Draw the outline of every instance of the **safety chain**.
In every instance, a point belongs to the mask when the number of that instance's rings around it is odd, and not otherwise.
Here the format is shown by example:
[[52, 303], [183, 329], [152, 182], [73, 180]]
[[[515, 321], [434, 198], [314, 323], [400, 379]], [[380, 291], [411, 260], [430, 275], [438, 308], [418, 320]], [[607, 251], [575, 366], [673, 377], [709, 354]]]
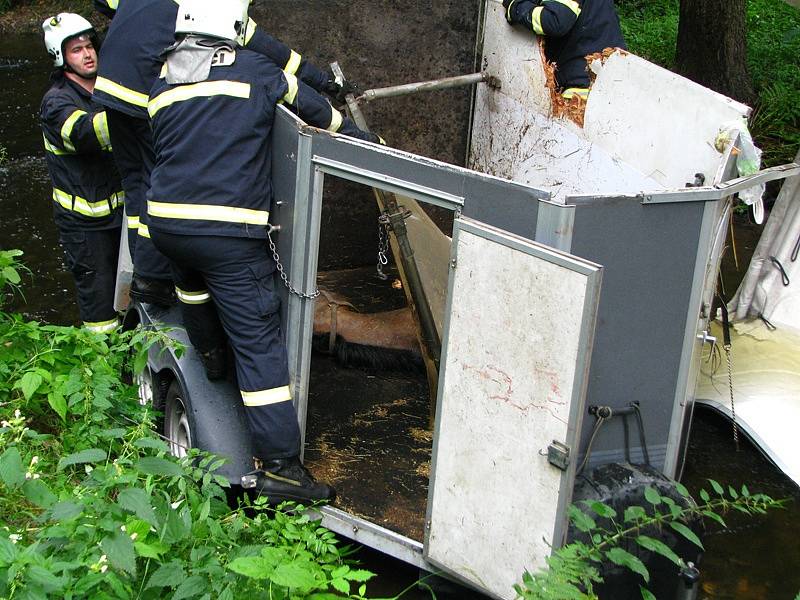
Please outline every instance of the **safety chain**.
[[732, 368], [731, 345], [726, 343], [723, 347], [726, 354], [728, 372], [730, 403], [732, 420], [733, 438], [737, 452], [739, 449], [739, 430], [735, 410], [732, 373]]
[[382, 270], [388, 263], [389, 235], [389, 227], [390, 229], [388, 214], [384, 212], [378, 216], [378, 245], [376, 269], [378, 278], [382, 280], [388, 280], [388, 275]]
[[267, 228], [267, 235], [269, 247], [276, 265], [277, 270], [283, 283], [290, 293], [304, 299], [315, 299], [321, 294], [318, 288], [310, 294], [305, 293], [298, 290], [290, 283], [288, 277], [282, 264], [277, 249], [277, 247], [271, 236], [272, 231], [275, 229], [271, 224]]

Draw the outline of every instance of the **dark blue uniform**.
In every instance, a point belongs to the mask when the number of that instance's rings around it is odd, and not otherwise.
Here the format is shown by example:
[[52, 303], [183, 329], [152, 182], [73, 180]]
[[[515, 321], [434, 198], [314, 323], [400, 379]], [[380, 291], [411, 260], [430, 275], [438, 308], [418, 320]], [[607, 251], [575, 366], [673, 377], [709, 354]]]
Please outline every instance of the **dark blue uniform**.
[[626, 48], [613, 0], [514, 0], [505, 2], [507, 19], [511, 23], [521, 24], [538, 35], [546, 36], [544, 50], [547, 60], [556, 65], [555, 73], [557, 84], [567, 97], [576, 94], [585, 96], [590, 84], [585, 57], [610, 47]]
[[102, 106], [96, 103], [89, 92], [58, 72], [42, 100], [40, 115], [47, 164], [53, 186], [54, 218], [59, 231], [59, 240], [65, 252], [67, 264], [75, 279], [80, 315], [86, 326], [99, 332], [116, 328], [117, 318], [113, 305], [124, 192], [112, 157], [106, 114]]
[[[129, 244], [137, 275], [153, 279], [169, 279], [169, 267], [166, 261], [152, 246], [144, 203], [151, 171], [155, 160], [147, 113], [148, 96], [161, 68], [163, 50], [174, 43], [174, 32], [179, 4], [174, 0], [93, 0], [96, 9], [113, 18], [100, 53], [99, 69], [95, 90], [96, 99], [109, 109], [109, 125], [114, 146], [114, 153], [127, 195], [126, 211], [129, 217]], [[323, 89], [328, 82], [328, 76], [288, 47], [265, 32], [251, 18], [246, 31], [245, 46], [270, 58], [276, 65], [297, 76], [316, 89]]]
[[280, 301], [273, 287], [274, 263], [267, 253], [266, 236], [272, 198], [270, 137], [277, 104], [282, 103], [298, 111], [301, 118], [313, 125], [375, 142], [378, 137], [360, 131], [307, 85], [277, 67], [272, 60], [245, 49], [218, 53], [207, 81], [173, 86], [160, 77], [151, 91], [148, 109], [153, 129], [156, 157], [148, 199], [150, 232], [155, 245], [173, 261], [173, 275], [190, 339], [199, 352], [207, 352], [224, 337], [220, 331], [213, 331], [219, 320], [233, 347], [238, 384], [247, 411], [258, 459], [290, 458], [299, 455], [300, 434], [290, 392], [286, 353], [279, 318]]

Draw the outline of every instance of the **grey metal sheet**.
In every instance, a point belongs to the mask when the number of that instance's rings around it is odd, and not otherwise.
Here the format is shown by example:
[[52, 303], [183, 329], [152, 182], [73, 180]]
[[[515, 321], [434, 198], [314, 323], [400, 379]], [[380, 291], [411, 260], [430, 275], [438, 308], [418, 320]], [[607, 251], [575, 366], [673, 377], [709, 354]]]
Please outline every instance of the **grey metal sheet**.
[[[425, 558], [454, 577], [499, 598], [514, 598], [512, 586], [526, 569], [542, 568], [553, 547], [563, 543], [575, 469], [574, 458], [563, 471], [548, 463], [547, 448], [554, 440], [573, 449], [580, 425], [602, 267], [468, 219], [457, 219], [454, 227], [453, 258], [440, 378], [425, 540]], [[520, 515], [527, 515], [525, 528], [519, 526]]]

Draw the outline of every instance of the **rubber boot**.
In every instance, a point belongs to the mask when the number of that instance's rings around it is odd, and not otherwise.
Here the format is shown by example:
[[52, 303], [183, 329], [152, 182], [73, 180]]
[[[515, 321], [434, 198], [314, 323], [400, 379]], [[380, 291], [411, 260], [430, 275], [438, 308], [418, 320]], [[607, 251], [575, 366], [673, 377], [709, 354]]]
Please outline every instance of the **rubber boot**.
[[322, 501], [332, 502], [336, 496], [335, 489], [326, 483], [317, 482], [313, 476], [300, 461], [298, 456], [293, 457], [267, 460], [262, 461], [262, 469], [254, 471], [242, 477], [242, 488], [251, 489], [268, 498], [269, 503], [275, 505], [287, 500], [303, 503]]
[[138, 275], [134, 273], [130, 288], [129, 294], [132, 299], [139, 302], [154, 304], [166, 308], [172, 305], [176, 302], [176, 298], [173, 284], [171, 280], [147, 278]]

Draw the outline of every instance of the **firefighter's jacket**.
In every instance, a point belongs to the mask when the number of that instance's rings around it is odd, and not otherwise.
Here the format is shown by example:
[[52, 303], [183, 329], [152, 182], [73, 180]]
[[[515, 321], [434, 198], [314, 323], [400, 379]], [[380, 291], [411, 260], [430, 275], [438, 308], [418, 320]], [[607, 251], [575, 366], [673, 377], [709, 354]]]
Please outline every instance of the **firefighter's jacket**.
[[47, 164], [53, 186], [54, 215], [58, 227], [69, 229], [107, 229], [121, 226], [124, 197], [120, 179], [112, 156], [106, 114], [103, 107], [94, 101], [91, 94], [59, 73], [42, 100], [40, 115]]
[[545, 36], [544, 51], [548, 61], [556, 64], [556, 80], [561, 88], [588, 88], [590, 84], [585, 57], [610, 47], [626, 48], [613, 0], [531, 0], [517, 0], [508, 7], [510, 21], [522, 24], [537, 34]]
[[216, 54], [208, 79], [198, 83], [171, 85], [166, 81], [166, 63], [151, 92], [148, 107], [153, 132], [156, 163], [151, 175], [147, 206], [150, 222], [149, 228], [176, 234], [265, 238], [272, 198], [271, 171], [271, 133], [277, 105], [283, 103], [311, 125], [375, 142], [377, 136], [360, 131], [350, 119], [346, 119], [320, 95], [293, 75], [281, 70], [269, 59], [252, 51], [240, 49]]
[[[174, 0], [94, 0], [95, 9], [113, 18], [100, 52], [99, 69], [94, 95], [105, 106], [128, 114], [134, 117], [147, 119], [148, 94], [160, 71], [162, 62], [161, 54], [175, 42], [174, 32], [177, 15], [178, 3]], [[245, 46], [269, 58], [279, 67], [296, 76], [317, 90], [323, 90], [328, 81], [328, 75], [304, 60], [299, 54], [268, 34], [250, 18], [246, 31]]]

